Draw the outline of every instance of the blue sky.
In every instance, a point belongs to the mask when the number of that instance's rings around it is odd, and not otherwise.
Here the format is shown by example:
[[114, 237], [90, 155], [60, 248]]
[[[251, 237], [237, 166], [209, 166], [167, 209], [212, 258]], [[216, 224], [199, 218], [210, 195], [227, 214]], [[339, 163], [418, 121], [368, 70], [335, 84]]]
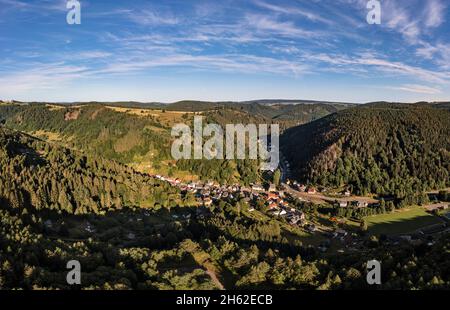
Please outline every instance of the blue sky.
[[244, 100], [268, 98], [328, 100], [332, 101], [365, 102], [379, 100], [399, 101], [450, 100], [450, 3], [446, 0], [383, 0], [381, 25], [369, 25], [366, 21], [368, 0], [234, 0], [208, 1], [204, 0], [126, 1], [81, 0], [81, 25], [67, 25], [66, 20], [66, 0], [0, 0], [0, 98], [30, 101], [91, 101], [129, 100], [170, 102], [185, 99], [208, 100]]

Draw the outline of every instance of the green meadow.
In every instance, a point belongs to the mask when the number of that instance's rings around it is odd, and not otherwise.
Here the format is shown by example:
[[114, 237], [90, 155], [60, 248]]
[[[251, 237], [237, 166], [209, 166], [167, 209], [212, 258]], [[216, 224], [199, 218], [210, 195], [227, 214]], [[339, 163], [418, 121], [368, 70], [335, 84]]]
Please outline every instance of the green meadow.
[[415, 207], [410, 209], [398, 211], [390, 214], [386, 214], [371, 216], [364, 218], [367, 222], [370, 234], [385, 234], [389, 235], [407, 233], [415, 231], [423, 227], [443, 222], [439, 218], [428, 213], [422, 207]]

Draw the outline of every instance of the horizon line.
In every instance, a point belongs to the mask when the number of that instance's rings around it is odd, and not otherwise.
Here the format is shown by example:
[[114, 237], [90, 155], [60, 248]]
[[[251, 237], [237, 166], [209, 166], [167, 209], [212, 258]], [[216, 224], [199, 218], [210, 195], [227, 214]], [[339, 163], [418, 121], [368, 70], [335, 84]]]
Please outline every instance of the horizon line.
[[265, 98], [263, 99], [241, 100], [218, 100], [220, 101], [210, 100], [184, 99], [170, 102], [156, 101], [119, 100], [107, 101], [92, 100], [86, 101], [50, 101], [28, 100], [0, 99], [0, 102], [7, 103], [45, 103], [69, 105], [72, 104], [82, 104], [97, 103], [101, 104], [116, 103], [126, 103], [149, 104], [155, 104], [168, 105], [185, 102], [218, 104], [241, 104], [264, 103], [271, 104], [269, 103], [278, 104], [276, 103], [284, 104], [318, 104], [322, 103], [333, 104], [357, 104], [361, 105], [373, 103], [382, 103], [405, 104], [418, 104], [423, 103], [436, 104], [450, 102], [450, 99], [446, 100], [430, 101], [416, 101], [412, 102], [400, 101], [394, 101], [378, 100], [361, 102], [351, 101], [335, 101], [311, 99], [269, 99]]

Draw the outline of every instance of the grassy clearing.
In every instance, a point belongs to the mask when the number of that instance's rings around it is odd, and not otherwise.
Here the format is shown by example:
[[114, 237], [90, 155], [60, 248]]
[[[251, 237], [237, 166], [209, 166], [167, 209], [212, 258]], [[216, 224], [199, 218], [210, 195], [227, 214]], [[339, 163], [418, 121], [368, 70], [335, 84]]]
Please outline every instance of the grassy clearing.
[[53, 132], [42, 130], [37, 130], [39, 131], [32, 132], [31, 135], [51, 142], [59, 142], [63, 140], [60, 134]]
[[367, 222], [370, 234], [385, 234], [389, 235], [396, 234], [409, 233], [426, 226], [441, 223], [442, 220], [426, 212], [424, 208], [416, 207], [398, 211], [393, 213], [366, 217], [365, 219]]
[[139, 157], [134, 158], [134, 162], [128, 165], [140, 172], [151, 174], [159, 174], [165, 176], [169, 176], [172, 178], [178, 178], [184, 182], [199, 181], [200, 179], [198, 175], [196, 175], [189, 171], [185, 171], [174, 169], [169, 168], [174, 165], [174, 161], [164, 161], [158, 162], [159, 166], [155, 168], [155, 160], [152, 161], [151, 159], [154, 155], [152, 152], [144, 157], [138, 158]]
[[48, 104], [44, 105], [51, 111], [56, 111], [66, 109], [66, 107], [57, 105]]
[[187, 112], [181, 111], [171, 111], [151, 109], [124, 108], [107, 106], [107, 108], [112, 110], [116, 112], [125, 113], [141, 117], [152, 117], [157, 120], [162, 124], [166, 126], [171, 126], [178, 123], [185, 123], [186, 121], [185, 117], [192, 118], [195, 113], [186, 111]]
[[146, 109], [126, 108], [118, 107], [107, 106], [107, 108], [117, 112], [126, 113], [132, 115], [143, 116], [141, 117], [148, 116], [158, 116], [156, 112], [158, 111], [154, 110]]

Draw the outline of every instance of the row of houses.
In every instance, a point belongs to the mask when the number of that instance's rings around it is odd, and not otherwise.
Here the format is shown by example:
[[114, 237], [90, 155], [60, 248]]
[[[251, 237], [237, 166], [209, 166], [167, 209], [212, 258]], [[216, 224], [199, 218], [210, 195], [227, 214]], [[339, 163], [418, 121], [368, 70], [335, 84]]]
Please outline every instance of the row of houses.
[[174, 186], [178, 187], [183, 192], [188, 192], [194, 194], [198, 202], [204, 206], [209, 206], [213, 204], [213, 202], [223, 199], [240, 199], [242, 198], [248, 202], [252, 201], [265, 189], [260, 185], [255, 184], [250, 188], [243, 187], [237, 184], [229, 185], [221, 185], [215, 181], [201, 182], [194, 182], [194, 181], [186, 183], [177, 178], [171, 178], [158, 175], [153, 175], [156, 179], [167, 182]]
[[[324, 192], [323, 191], [323, 188], [318, 191], [315, 187], [311, 186], [307, 186], [304, 184], [299, 183], [296, 181], [292, 181], [288, 180], [287, 183], [289, 185], [294, 189], [300, 192], [304, 192], [310, 194], [315, 194], [320, 191]], [[341, 194], [346, 197], [350, 197], [351, 195], [351, 191], [347, 189], [341, 192]]]
[[311, 186], [307, 186], [296, 181], [287, 181], [287, 184], [291, 186], [294, 189], [300, 192], [305, 192], [309, 194], [315, 194], [317, 193], [317, 189], [316, 188]]
[[365, 201], [356, 201], [358, 200], [353, 201], [349, 201], [341, 200], [343, 201], [338, 201], [336, 202], [338, 206], [343, 208], [344, 207], [364, 208], [368, 207], [369, 205], [369, 203]]
[[285, 217], [291, 225], [296, 225], [303, 226], [306, 221], [305, 214], [299, 210], [290, 206], [290, 204], [285, 200], [285, 196], [283, 191], [270, 191], [265, 195], [266, 201], [266, 205], [268, 208], [268, 213], [273, 216], [281, 217]]

